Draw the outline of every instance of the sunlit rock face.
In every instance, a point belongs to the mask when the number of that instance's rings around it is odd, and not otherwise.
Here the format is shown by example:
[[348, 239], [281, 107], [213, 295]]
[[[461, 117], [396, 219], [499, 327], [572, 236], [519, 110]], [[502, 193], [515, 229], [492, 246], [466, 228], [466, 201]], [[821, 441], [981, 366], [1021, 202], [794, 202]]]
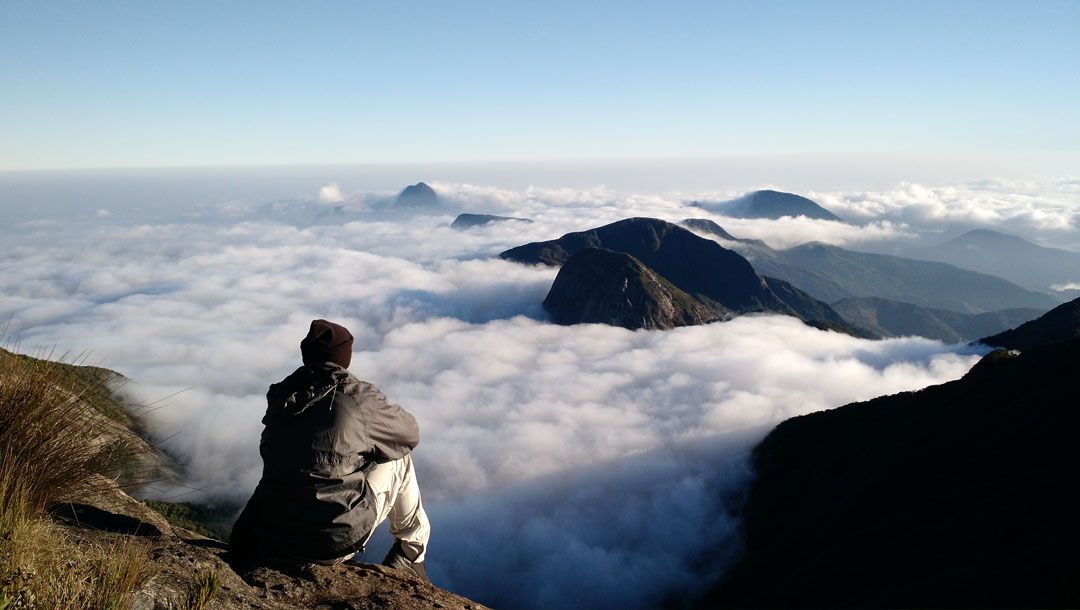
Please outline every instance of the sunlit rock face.
[[544, 303], [544, 307], [556, 322], [561, 324], [600, 323], [628, 328], [665, 329], [683, 326], [701, 324], [723, 319], [728, 310], [718, 306], [710, 307], [692, 297], [646, 267], [638, 260], [627, 254], [592, 248], [588, 248], [576, 254], [563, 265]]

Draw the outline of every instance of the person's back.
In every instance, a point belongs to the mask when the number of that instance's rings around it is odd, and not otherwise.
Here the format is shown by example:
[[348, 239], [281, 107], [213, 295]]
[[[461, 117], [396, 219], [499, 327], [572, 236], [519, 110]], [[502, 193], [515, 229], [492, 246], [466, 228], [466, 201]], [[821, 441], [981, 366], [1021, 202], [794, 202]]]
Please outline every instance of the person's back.
[[232, 549], [240, 556], [297, 562], [332, 563], [343, 562], [362, 549], [378, 523], [389, 517], [391, 530], [397, 541], [384, 563], [426, 578], [423, 566], [430, 526], [420, 500], [410, 454], [420, 440], [416, 420], [399, 406], [390, 403], [376, 387], [351, 375], [346, 369], [351, 360], [352, 336], [344, 327], [317, 319], [301, 345], [305, 364], [281, 382], [270, 386], [260, 450], [264, 463], [262, 479], [232, 530]]

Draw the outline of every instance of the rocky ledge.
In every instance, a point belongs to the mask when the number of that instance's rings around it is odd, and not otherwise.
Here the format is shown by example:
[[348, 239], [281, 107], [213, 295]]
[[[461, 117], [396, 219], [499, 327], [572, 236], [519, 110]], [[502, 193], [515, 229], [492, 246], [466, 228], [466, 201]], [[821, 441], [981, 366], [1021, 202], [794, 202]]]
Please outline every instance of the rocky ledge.
[[[94, 484], [94, 492], [70, 498], [51, 507], [52, 518], [79, 544], [110, 545], [117, 543], [144, 546], [148, 551], [154, 575], [134, 593], [132, 610], [162, 610], [183, 607], [229, 610], [266, 609], [308, 609], [345, 610], [380, 609], [403, 610], [438, 608], [461, 610], [483, 610], [484, 606], [421, 581], [409, 574], [379, 565], [350, 563], [336, 566], [307, 566], [297, 567], [243, 566], [236, 563], [226, 544], [171, 524], [148, 506], [129, 496], [110, 480], [102, 478]], [[189, 602], [201, 596], [205, 601], [200, 605]]]

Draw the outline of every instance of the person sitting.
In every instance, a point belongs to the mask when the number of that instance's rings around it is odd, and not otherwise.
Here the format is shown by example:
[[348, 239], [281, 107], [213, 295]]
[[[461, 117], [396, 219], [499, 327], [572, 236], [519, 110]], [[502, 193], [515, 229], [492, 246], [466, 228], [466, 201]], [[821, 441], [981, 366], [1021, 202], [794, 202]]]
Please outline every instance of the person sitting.
[[382, 564], [404, 570], [428, 582], [424, 562], [431, 527], [423, 507], [411, 454], [419, 442], [419, 429], [415, 418], [401, 407], [390, 402], [378, 388], [353, 376], [347, 369], [351, 362], [353, 337], [345, 327], [322, 319], [312, 321], [307, 335], [300, 343], [303, 365], [279, 383], [269, 386], [260, 450], [264, 465], [261, 479], [234, 526], [230, 541], [234, 553], [244, 558], [329, 565], [344, 562], [363, 551], [375, 528], [386, 519], [395, 542]]

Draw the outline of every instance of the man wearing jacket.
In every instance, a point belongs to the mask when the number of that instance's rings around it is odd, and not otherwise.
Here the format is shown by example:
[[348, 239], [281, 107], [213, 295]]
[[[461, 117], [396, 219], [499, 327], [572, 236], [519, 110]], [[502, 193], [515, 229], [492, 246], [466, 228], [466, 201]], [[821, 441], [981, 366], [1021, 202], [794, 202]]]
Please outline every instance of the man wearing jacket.
[[234, 552], [241, 556], [305, 563], [330, 564], [344, 562], [363, 549], [377, 525], [387, 518], [396, 541], [382, 564], [401, 569], [427, 580], [423, 562], [431, 526], [422, 505], [410, 453], [419, 443], [419, 429], [413, 416], [386, 398], [376, 387], [355, 377], [346, 370], [351, 361], [353, 337], [345, 327], [321, 319], [314, 320], [300, 345], [304, 365], [279, 383], [270, 385], [260, 449], [264, 464], [262, 479], [233, 527], [231, 542]]

